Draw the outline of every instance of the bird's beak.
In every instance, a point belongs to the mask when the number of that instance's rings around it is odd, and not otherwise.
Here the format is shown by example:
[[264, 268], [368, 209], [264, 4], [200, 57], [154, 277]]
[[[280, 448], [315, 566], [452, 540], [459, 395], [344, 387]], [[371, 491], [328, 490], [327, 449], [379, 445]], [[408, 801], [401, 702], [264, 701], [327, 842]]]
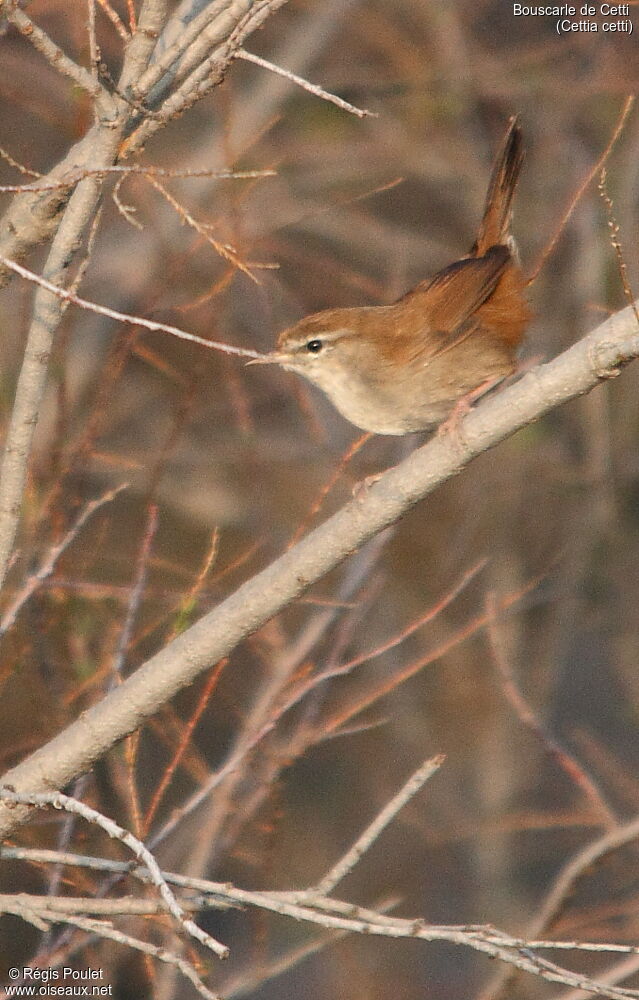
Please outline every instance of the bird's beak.
[[254, 358], [246, 362], [247, 366], [253, 365], [276, 364], [281, 364], [284, 356], [275, 351], [257, 358]]

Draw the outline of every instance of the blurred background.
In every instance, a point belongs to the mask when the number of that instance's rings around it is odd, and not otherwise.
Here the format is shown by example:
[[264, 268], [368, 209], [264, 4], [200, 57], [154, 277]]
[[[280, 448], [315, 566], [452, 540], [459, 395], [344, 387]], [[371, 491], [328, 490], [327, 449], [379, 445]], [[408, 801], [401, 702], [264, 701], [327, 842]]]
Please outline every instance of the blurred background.
[[[447, 762], [337, 891], [340, 898], [442, 923], [489, 923], [524, 934], [562, 866], [578, 849], [637, 812], [639, 804], [639, 629], [639, 369], [624, 374], [521, 432], [471, 465], [246, 643], [147, 726], [132, 759], [116, 749], [86, 781], [84, 795], [126, 825], [132, 824], [132, 786], [150, 835], [239, 749], [242, 765], [157, 848], [162, 865], [254, 888], [302, 888], [318, 881], [424, 758], [443, 751]], [[140, 162], [174, 170], [274, 171], [274, 175], [241, 179], [130, 177], [106, 198], [80, 295], [116, 309], [176, 324], [201, 336], [265, 352], [283, 327], [320, 308], [389, 302], [467, 250], [476, 236], [492, 159], [509, 115], [519, 114], [527, 151], [513, 224], [525, 272], [532, 274], [576, 191], [610, 140], [625, 98], [639, 83], [639, 55], [635, 35], [578, 32], [557, 36], [553, 18], [517, 17], [502, 0], [290, 0], [246, 46], [376, 115], [357, 118], [252, 64], [237, 61], [220, 87], [149, 142]], [[108, 688], [117, 656], [128, 672], [350, 498], [355, 484], [399, 460], [423, 439], [375, 437], [365, 443], [318, 392], [294, 377], [70, 308], [58, 334], [8, 601], [89, 500], [126, 481], [128, 488], [92, 518], [0, 647], [2, 758], [6, 768], [54, 734]], [[444, 1000], [487, 995], [495, 964], [453, 946], [322, 935], [280, 918], [238, 912], [206, 918], [208, 929], [231, 945], [232, 958], [211, 975], [223, 995], [268, 998], [349, 996]], [[534, 315], [522, 358], [550, 359], [626, 303], [604, 201], [591, 183], [529, 292]], [[47, 172], [89, 127], [91, 107], [12, 29], [0, 38], [0, 146], [33, 171]], [[630, 848], [593, 867], [543, 935], [637, 942], [638, 853]], [[633, 111], [609, 161], [607, 179], [631, 288], [639, 290], [639, 112]], [[134, 955], [75, 937], [75, 962], [102, 964], [119, 997], [191, 995]], [[3, 423], [9, 418], [34, 288], [16, 278], [1, 293]], [[70, 54], [87, 63], [86, 13], [58, 0], [33, 0], [28, 11]], [[386, 645], [429, 613], [427, 621], [385, 652], [330, 683], [318, 684], [286, 713], [280, 706], [308, 678]], [[15, 965], [17, 930], [25, 962], [43, 947], [38, 932], [11, 921], [5, 927], [2, 962]], [[47, 885], [48, 871], [3, 864], [3, 891]], [[198, 721], [154, 817], [148, 811], [161, 777], [195, 715]], [[105, 17], [99, 17], [101, 56], [115, 79], [121, 62], [120, 40]], [[19, 833], [19, 842], [55, 846], [60, 823], [42, 818]], [[558, 990], [529, 976], [507, 986], [510, 998], [546, 996]], [[79, 826], [73, 846], [87, 854], [118, 851]], [[69, 891], [98, 891], [87, 875], [68, 871]], [[27, 180], [4, 158], [0, 184]], [[243, 269], [217, 252], [210, 240], [233, 247]], [[524, 724], [515, 685], [537, 719]], [[144, 575], [143, 597], [135, 604], [131, 592]], [[27, 263], [38, 271], [43, 251]]]

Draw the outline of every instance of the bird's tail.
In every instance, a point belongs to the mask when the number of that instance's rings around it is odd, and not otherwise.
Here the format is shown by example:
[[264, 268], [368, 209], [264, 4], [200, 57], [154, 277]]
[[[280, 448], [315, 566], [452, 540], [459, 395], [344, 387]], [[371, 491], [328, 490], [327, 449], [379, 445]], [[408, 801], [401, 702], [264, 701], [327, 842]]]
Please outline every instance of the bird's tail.
[[523, 160], [523, 150], [521, 133], [516, 117], [510, 119], [509, 125], [495, 160], [487, 193], [484, 212], [473, 254], [480, 256], [486, 253], [491, 247], [501, 244], [511, 245], [510, 227], [512, 212], [512, 203]]

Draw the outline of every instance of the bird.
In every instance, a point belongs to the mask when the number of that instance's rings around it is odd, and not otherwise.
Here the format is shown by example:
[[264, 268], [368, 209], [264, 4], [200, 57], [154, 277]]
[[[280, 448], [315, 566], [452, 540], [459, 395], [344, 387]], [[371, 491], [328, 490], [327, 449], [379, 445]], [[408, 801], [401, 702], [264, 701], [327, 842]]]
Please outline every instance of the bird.
[[303, 377], [321, 389], [345, 418], [361, 430], [384, 435], [401, 435], [454, 425], [478, 398], [516, 370], [518, 351], [531, 316], [525, 295], [525, 281], [511, 229], [513, 199], [523, 161], [522, 134], [516, 116], [510, 120], [494, 161], [478, 235], [468, 254], [419, 283], [393, 304], [328, 309], [309, 315], [280, 333], [275, 350], [250, 363], [276, 364]]

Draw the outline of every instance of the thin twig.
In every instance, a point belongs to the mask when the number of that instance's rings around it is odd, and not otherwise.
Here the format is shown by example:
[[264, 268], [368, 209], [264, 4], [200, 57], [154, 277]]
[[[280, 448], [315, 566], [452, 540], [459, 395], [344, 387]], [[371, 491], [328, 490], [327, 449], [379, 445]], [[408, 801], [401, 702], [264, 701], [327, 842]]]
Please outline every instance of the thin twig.
[[316, 886], [314, 891], [321, 895], [328, 895], [354, 868], [366, 852], [401, 810], [418, 792], [429, 779], [442, 765], [445, 759], [445, 755], [439, 754], [425, 761], [364, 831], [342, 858], [335, 864]]
[[155, 332], [166, 332], [180, 339], [229, 354], [251, 358], [262, 358], [264, 355], [254, 351], [214, 341], [210, 341], [184, 331], [179, 328], [141, 317], [123, 313], [84, 299], [63, 288], [59, 287], [30, 271], [18, 263], [0, 255], [0, 263], [26, 279], [33, 282], [51, 293], [61, 300], [73, 303], [77, 306], [114, 320], [135, 326], [140, 326]]
[[[91, 222], [85, 248], [82, 257], [77, 266], [76, 271], [67, 289], [70, 294], [77, 294], [77, 291], [83, 281], [91, 261], [94, 248], [97, 237], [100, 224], [102, 217], [103, 207], [100, 203]], [[62, 303], [61, 314], [62, 316], [70, 303]]]
[[635, 100], [635, 96], [628, 96], [625, 101], [618, 120], [612, 135], [602, 154], [587, 175], [568, 205], [552, 238], [544, 248], [527, 280], [527, 284], [534, 283], [546, 262], [554, 251], [561, 236], [577, 205], [585, 192], [594, 179], [602, 170], [617, 142], [623, 130]]
[[[635, 818], [630, 821], [609, 831], [580, 850], [562, 866], [538, 910], [527, 927], [527, 932], [532, 938], [536, 938], [542, 933], [549, 930], [561, 915], [568, 899], [572, 896], [579, 881], [585, 873], [591, 871], [596, 863], [618, 849], [639, 839], [639, 818]], [[503, 995], [513, 975], [512, 970], [503, 970], [493, 977], [479, 995], [479, 1000], [495, 1000]]]
[[[271, 169], [238, 171], [226, 170], [215, 170], [203, 168], [185, 169], [174, 169], [140, 165], [123, 166], [116, 165], [97, 168], [85, 168], [70, 171], [60, 179], [40, 184], [8, 185], [0, 185], [0, 193], [25, 193], [55, 190], [72, 186], [84, 178], [91, 176], [103, 177], [109, 174], [124, 175], [136, 175], [152, 177], [183, 178], [197, 178], [208, 177], [214, 180], [239, 179], [252, 179], [277, 176], [277, 171]], [[19, 169], [19, 164], [5, 156], [6, 160]], [[42, 175], [29, 171], [34, 176], [41, 177]]]
[[379, 117], [376, 113], [365, 109], [361, 109], [300, 76], [240, 47], [235, 53], [235, 57], [255, 64], [289, 80], [305, 90], [329, 102], [361, 119], [365, 117]]
[[221, 1000], [220, 996], [207, 988], [191, 964], [168, 950], [120, 931], [104, 921], [84, 917], [80, 915], [73, 915], [55, 911], [52, 915], [53, 921], [64, 923], [100, 937], [110, 940], [154, 958], [176, 968], [194, 987], [199, 994], [207, 1000]]
[[[637, 997], [637, 991], [621, 989], [609, 991], [605, 984], [558, 967], [533, 954], [534, 950], [550, 950], [635, 955], [639, 954], [639, 946], [605, 942], [587, 942], [540, 939], [534, 940], [513, 936], [492, 926], [475, 924], [443, 925], [430, 924], [419, 918], [398, 918], [342, 900], [320, 895], [314, 889], [283, 892], [254, 891], [242, 889], [228, 883], [219, 883], [168, 872], [161, 872], [165, 882], [200, 894], [200, 905], [248, 906], [272, 912], [331, 929], [392, 938], [410, 938], [428, 941], [445, 941], [469, 947], [547, 980], [579, 987], [589, 992], [615, 998]], [[0, 850], [0, 857], [43, 863], [59, 863], [119, 874], [130, 874], [143, 879], [148, 877], [147, 869], [133, 869], [125, 862], [65, 853], [43, 849], [3, 846]], [[92, 900], [87, 905], [91, 913]]]
[[432, 621], [442, 613], [463, 591], [472, 581], [487, 565], [488, 559], [484, 557], [463, 574], [459, 580], [436, 604], [432, 606], [422, 615], [413, 621], [405, 628], [377, 647], [355, 657], [337, 666], [329, 668], [331, 676], [341, 676], [351, 671], [362, 664], [370, 661], [397, 647], [426, 624]]
[[15, 160], [6, 150], [0, 147], [0, 157], [5, 160], [8, 164], [16, 169], [24, 175], [40, 178], [43, 176], [39, 172], [32, 170]]
[[[254, 727], [253, 735], [243, 741], [229, 756], [225, 764], [208, 778], [206, 782], [167, 820], [162, 828], [156, 832], [151, 842], [154, 847], [165, 838], [225, 780], [231, 775], [240, 773], [240, 766], [246, 758], [274, 729], [283, 716], [309, 693], [331, 678], [350, 673], [358, 664], [366, 662], [372, 655], [381, 655], [381, 650], [377, 650], [339, 667], [327, 669], [296, 686], [284, 699], [269, 703], [267, 718], [261, 725]], [[428, 618], [432, 617], [449, 604], [484, 563], [467, 573], [456, 587], [421, 619], [387, 644], [383, 649], [388, 649], [405, 638]], [[445, 648], [449, 649], [454, 643], [454, 637]], [[462, 631], [461, 638], [467, 638], [467, 631]], [[433, 658], [442, 652], [438, 649]]]
[[620, 227], [615, 217], [613, 204], [607, 190], [607, 176], [606, 169], [602, 168], [598, 187], [607, 211], [611, 242], [616, 256], [619, 272], [627, 304], [632, 308], [639, 327], [639, 310], [635, 303], [633, 293], [629, 283], [626, 264], [620, 240]]
[[[604, 984], [613, 983], [615, 984], [636, 974], [639, 969], [639, 958], [634, 956], [615, 963], [602, 971], [598, 971], [598, 981]], [[566, 993], [562, 993], [555, 997], [555, 1000], [583, 1000], [588, 995], [582, 990], [576, 989]]]
[[112, 668], [113, 673], [116, 678], [121, 678], [131, 640], [134, 625], [145, 588], [150, 552], [159, 522], [157, 505], [153, 504], [149, 508], [146, 528], [136, 562], [136, 567], [133, 585], [131, 589], [125, 617], [120, 636]]
[[126, 43], [129, 41], [130, 35], [118, 14], [107, 0], [96, 0], [114, 26], [121, 39]]
[[171, 760], [165, 769], [159, 784], [144, 817], [143, 828], [145, 835], [148, 831], [159, 806], [180, 762], [185, 754], [198, 723], [210, 700], [228, 660], [224, 659], [213, 668], [194, 711], [185, 726], [178, 746]]
[[370, 431], [358, 436], [345, 452], [328, 480], [321, 489], [316, 499], [296, 529], [289, 543], [289, 548], [297, 543], [321, 509], [327, 497], [343, 474], [347, 466], [361, 449], [373, 436]]
[[113, 839], [121, 841], [146, 868], [153, 883], [158, 889], [169, 911], [179, 924], [193, 937], [222, 959], [228, 957], [229, 949], [217, 941], [186, 916], [164, 878], [154, 857], [141, 841], [108, 817], [78, 800], [60, 793], [18, 793], [3, 785], [0, 789], [0, 798], [9, 803], [29, 805], [39, 808], [50, 806], [81, 816], [88, 822], [100, 827]]
[[[71, 843], [77, 824], [78, 817], [69, 813], [64, 816], [64, 821], [57, 832], [56, 845], [58, 851], [65, 852]], [[62, 881], [63, 871], [63, 866], [59, 864], [54, 866], [49, 875], [47, 886], [47, 900], [54, 899], [57, 895]], [[77, 799], [82, 799], [85, 791], [90, 781], [90, 775], [86, 772], [74, 781], [70, 794]], [[39, 954], [47, 950], [53, 937], [52, 927], [48, 927], [40, 943]]]
[[212, 236], [208, 227], [197, 221], [165, 187], [153, 175], [147, 175], [146, 179], [165, 199], [175, 210], [182, 220], [204, 238], [222, 258], [228, 261], [244, 273], [253, 281], [259, 284], [256, 277], [245, 264], [241, 261], [235, 248], [228, 244], [221, 243]]
[[137, 25], [137, 18], [135, 8], [134, 0], [126, 0], [129, 17], [129, 28], [131, 33], [135, 32]]
[[28, 577], [22, 589], [4, 613], [0, 622], [0, 639], [13, 626], [18, 615], [26, 603], [43, 582], [52, 574], [59, 559], [95, 512], [107, 504], [112, 502], [118, 494], [128, 487], [126, 483], [109, 491], [99, 498], [87, 504], [73, 525], [58, 544], [52, 547], [39, 569]]
[[501, 677], [503, 693], [515, 711], [520, 721], [533, 732], [568, 777], [586, 796], [596, 814], [609, 829], [615, 828], [618, 824], [617, 818], [606, 802], [602, 792], [594, 781], [574, 755], [553, 736], [540, 721], [516, 681], [505, 651], [504, 644], [498, 630], [498, 623], [496, 599], [494, 594], [489, 594], [486, 601], [486, 608], [488, 617], [487, 632], [494, 662]]
[[126, 221], [128, 223], [139, 231], [143, 231], [144, 227], [142, 223], [135, 218], [136, 207], [129, 205], [125, 205], [120, 198], [120, 189], [126, 180], [126, 176], [121, 175], [116, 182], [111, 193], [111, 197], [118, 211]]

